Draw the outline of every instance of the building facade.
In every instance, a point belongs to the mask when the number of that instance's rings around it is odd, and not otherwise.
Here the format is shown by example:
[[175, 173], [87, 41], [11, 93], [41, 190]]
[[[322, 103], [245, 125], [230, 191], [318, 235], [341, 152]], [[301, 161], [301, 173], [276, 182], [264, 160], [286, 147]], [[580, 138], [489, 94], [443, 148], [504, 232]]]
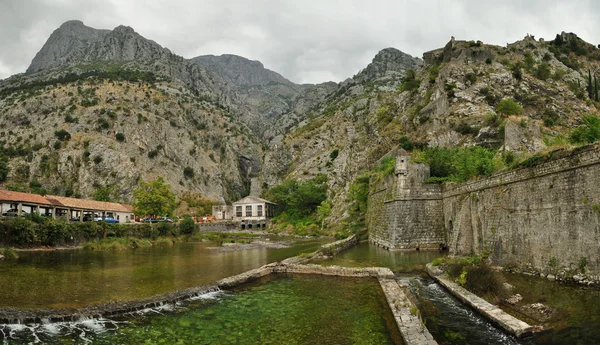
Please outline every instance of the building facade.
[[277, 205], [274, 203], [267, 200], [252, 196], [249, 196], [233, 203], [233, 221], [257, 221], [266, 220], [274, 217]]
[[217, 220], [233, 220], [233, 206], [229, 205], [214, 205], [212, 208], [212, 214], [216, 219]]

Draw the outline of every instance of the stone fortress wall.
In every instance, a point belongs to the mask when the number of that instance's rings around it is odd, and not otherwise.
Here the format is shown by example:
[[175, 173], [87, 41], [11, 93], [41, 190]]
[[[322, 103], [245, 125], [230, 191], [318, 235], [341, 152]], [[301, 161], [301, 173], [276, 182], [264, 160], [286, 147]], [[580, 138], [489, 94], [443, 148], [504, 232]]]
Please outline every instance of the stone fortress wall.
[[[396, 174], [372, 184], [367, 219], [370, 231], [370, 241], [389, 249], [434, 248], [448, 246], [451, 254], [462, 255], [490, 250], [495, 263], [501, 265], [516, 263], [529, 265], [533, 270], [549, 272], [561, 268], [577, 268], [582, 259], [588, 262], [586, 268], [590, 274], [600, 274], [600, 146], [594, 145], [571, 152], [554, 152], [551, 160], [533, 167], [514, 170], [460, 184], [430, 185], [422, 183], [429, 175], [427, 166], [411, 163], [407, 153], [399, 153]], [[403, 159], [407, 168], [402, 169]]]

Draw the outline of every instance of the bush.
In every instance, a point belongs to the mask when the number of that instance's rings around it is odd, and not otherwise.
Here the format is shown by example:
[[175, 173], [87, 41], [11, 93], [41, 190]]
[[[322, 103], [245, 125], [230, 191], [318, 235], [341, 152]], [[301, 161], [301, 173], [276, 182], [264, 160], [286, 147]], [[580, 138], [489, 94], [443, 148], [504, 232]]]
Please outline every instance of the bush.
[[484, 121], [484, 125], [494, 127], [498, 127], [502, 125], [502, 118], [498, 115], [494, 113], [489, 113], [485, 115]]
[[117, 133], [115, 136], [117, 141], [122, 142], [126, 141], [125, 140], [125, 135], [122, 133]]
[[454, 181], [463, 182], [478, 176], [489, 176], [495, 171], [494, 159], [496, 151], [477, 146], [472, 147], [446, 148], [434, 147], [415, 152], [415, 161], [419, 163], [424, 163], [430, 165], [430, 176], [433, 178], [443, 178]]
[[407, 136], [401, 136], [399, 140], [400, 147], [404, 149], [404, 150], [411, 151], [414, 149], [414, 145], [415, 146], [413, 142], [411, 142]]
[[466, 79], [473, 84], [477, 79], [477, 75], [475, 73], [471, 72], [470, 72], [466, 74]]
[[188, 179], [192, 179], [194, 176], [194, 172], [193, 168], [189, 167], [185, 167], [183, 171], [183, 173], [184, 177]]
[[330, 160], [333, 161], [338, 157], [339, 153], [339, 149], [334, 149], [330, 154]]
[[6, 259], [18, 259], [19, 256], [18, 255], [14, 249], [10, 248], [5, 248], [1, 250], [0, 253]]
[[154, 159], [158, 154], [158, 150], [154, 149], [156, 150], [152, 150], [148, 152], [148, 156], [150, 159]]
[[411, 69], [406, 72], [406, 76], [403, 79], [402, 83], [399, 88], [400, 93], [401, 92], [406, 91], [413, 91], [419, 88], [420, 84], [420, 80], [416, 77], [416, 73], [415, 70]]
[[517, 103], [511, 99], [504, 99], [500, 101], [496, 107], [496, 111], [505, 115], [519, 115], [521, 114], [523, 110], [521, 106]]
[[195, 228], [195, 223], [193, 219], [188, 215], [185, 215], [183, 219], [179, 225], [180, 231], [183, 234], [187, 234], [185, 235], [191, 234], [194, 232]]
[[551, 73], [549, 65], [547, 62], [542, 62], [537, 68], [535, 72], [535, 75], [538, 79], [543, 80], [547, 80], [551, 75]]
[[488, 299], [497, 302], [507, 297], [508, 297], [508, 291], [504, 285], [505, 281], [500, 273], [492, 269], [489, 265], [483, 263], [478, 265], [468, 267], [466, 271], [466, 280], [464, 287], [468, 290], [480, 296], [486, 297]]
[[162, 223], [158, 223], [157, 228], [159, 236], [164, 236], [171, 235], [174, 227], [173, 224], [166, 222], [160, 222]]
[[582, 121], [583, 123], [571, 133], [570, 138], [569, 138], [571, 142], [584, 144], [593, 143], [600, 140], [600, 118], [594, 115], [584, 115]]
[[465, 135], [477, 135], [479, 132], [479, 128], [475, 127], [474, 127], [463, 121], [461, 121], [461, 122], [454, 126], [454, 130], [459, 133]]
[[54, 132], [55, 136], [61, 141], [66, 141], [70, 140], [71, 136], [70, 133], [63, 129], [61, 129]]

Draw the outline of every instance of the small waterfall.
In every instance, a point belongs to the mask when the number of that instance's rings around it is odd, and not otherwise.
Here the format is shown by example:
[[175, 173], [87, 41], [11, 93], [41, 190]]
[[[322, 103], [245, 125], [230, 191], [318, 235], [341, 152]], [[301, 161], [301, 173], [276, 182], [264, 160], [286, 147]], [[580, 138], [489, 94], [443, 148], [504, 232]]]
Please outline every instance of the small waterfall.
[[472, 345], [490, 345], [494, 344], [509, 345], [517, 345], [530, 344], [526, 341], [519, 340], [497, 328], [487, 320], [454, 298], [441, 286], [429, 278], [414, 278], [409, 280], [404, 278], [403, 282], [417, 298], [419, 307], [426, 321], [427, 327], [436, 339], [444, 339], [451, 343], [461, 343], [461, 339]]
[[[37, 323], [26, 324], [22, 320], [16, 319], [9, 323], [4, 324], [0, 324], [0, 339], [3, 345], [7, 345], [11, 340], [23, 343], [34, 343], [34, 344], [51, 342], [58, 337], [71, 337], [75, 342], [89, 343], [93, 343], [95, 336], [101, 334], [119, 329], [119, 325], [129, 323], [129, 321], [121, 321], [100, 317], [95, 317], [82, 315], [74, 316], [73, 321], [52, 322], [51, 318], [40, 318]], [[163, 314], [184, 307], [185, 302], [202, 301], [214, 300], [227, 293], [219, 289], [215, 289], [205, 293], [197, 293], [183, 300], [175, 302], [158, 302], [151, 307], [141, 309], [125, 314], [131, 316], [143, 316], [149, 314]]]

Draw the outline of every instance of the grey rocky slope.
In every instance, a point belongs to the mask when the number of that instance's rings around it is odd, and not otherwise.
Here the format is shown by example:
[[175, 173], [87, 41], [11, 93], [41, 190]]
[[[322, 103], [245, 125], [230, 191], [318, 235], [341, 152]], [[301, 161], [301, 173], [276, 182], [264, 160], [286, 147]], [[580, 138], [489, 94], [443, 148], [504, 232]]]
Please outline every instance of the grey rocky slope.
[[[596, 112], [598, 103], [586, 95], [587, 74], [599, 73], [600, 50], [571, 34], [559, 34], [554, 41], [538, 41], [529, 36], [504, 48], [471, 41], [451, 41], [445, 47], [425, 53], [422, 61], [391, 47], [380, 51], [366, 68], [340, 84], [297, 85], [264, 67], [261, 63], [232, 55], [199, 57], [189, 61], [122, 26], [110, 31], [87, 28], [80, 22], [67, 22], [54, 33], [35, 58], [28, 72], [0, 81], [0, 121], [4, 154], [9, 156], [9, 185], [26, 187], [34, 179], [52, 191], [90, 196], [109, 186], [117, 186], [113, 196], [127, 201], [138, 180], [164, 175], [179, 194], [190, 191], [216, 198], [233, 199], [248, 192], [250, 179], [262, 187], [271, 187], [286, 178], [306, 179], [321, 173], [328, 175], [334, 207], [333, 217], [342, 217], [348, 206], [347, 193], [354, 178], [374, 165], [384, 154], [397, 148], [403, 135], [415, 142], [432, 146], [478, 145], [528, 154], [563, 141], [569, 130], [581, 123], [581, 114]], [[510, 99], [520, 104], [521, 113], [508, 115], [497, 109], [502, 99]], [[72, 138], [61, 141], [54, 132], [63, 128]], [[123, 71], [134, 71], [133, 75], [123, 78]], [[117, 133], [124, 134], [125, 140], [117, 141]], [[182, 175], [187, 166], [194, 174]]]
[[[357, 176], [375, 166], [380, 158], [400, 145], [402, 136], [422, 145], [449, 147], [477, 145], [511, 151], [518, 157], [564, 145], [569, 132], [581, 123], [582, 116], [589, 113], [597, 113], [599, 103], [587, 95], [588, 76], [600, 73], [598, 61], [600, 49], [583, 41], [574, 34], [561, 33], [554, 41], [536, 40], [529, 36], [506, 47], [494, 46], [472, 41], [451, 41], [444, 47], [424, 54], [424, 61], [410, 58], [394, 50], [387, 49], [378, 54], [370, 65], [354, 77], [341, 83], [336, 91], [326, 98], [315, 114], [292, 129], [282, 140], [289, 159], [289, 166], [286, 173], [289, 178], [305, 179], [320, 174], [327, 174], [330, 185], [330, 194], [334, 201], [333, 218], [343, 218], [349, 204], [347, 197], [350, 185]], [[508, 111], [499, 106], [505, 100], [518, 104], [518, 111]], [[406, 74], [411, 68], [415, 73]]]
[[111, 31], [88, 28], [80, 22], [70, 21], [58, 28], [34, 59], [27, 73], [0, 81], [0, 122], [3, 129], [0, 142], [3, 154], [9, 157], [9, 174], [6, 184], [14, 189], [28, 190], [30, 181], [40, 182], [50, 193], [78, 195], [89, 197], [108, 194], [111, 199], [129, 201], [140, 179], [149, 180], [163, 175], [178, 195], [194, 193], [215, 199], [233, 200], [248, 193], [250, 179], [261, 171], [262, 143], [236, 115], [245, 108], [219, 76], [141, 36], [129, 27], [120, 26]]

